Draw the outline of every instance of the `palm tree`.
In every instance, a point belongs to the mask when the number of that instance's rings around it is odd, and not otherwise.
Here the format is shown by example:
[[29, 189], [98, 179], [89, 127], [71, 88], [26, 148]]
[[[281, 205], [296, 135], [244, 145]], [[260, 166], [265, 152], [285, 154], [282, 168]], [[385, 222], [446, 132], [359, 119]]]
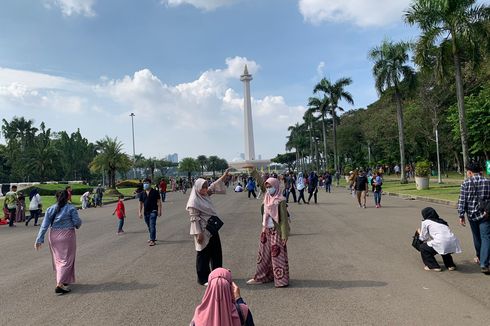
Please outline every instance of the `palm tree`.
[[401, 83], [404, 81], [411, 85], [415, 74], [413, 68], [406, 64], [409, 60], [408, 51], [410, 47], [409, 43], [403, 42], [393, 43], [392, 41], [384, 40], [381, 45], [372, 49], [369, 53], [369, 57], [374, 61], [373, 72], [375, 80], [375, 85], [377, 90], [380, 95], [389, 89], [393, 89], [394, 93], [394, 99], [396, 103], [400, 154], [401, 176], [400, 183], [407, 183], [404, 166], [405, 166], [405, 152], [404, 129], [402, 104]]
[[97, 152], [98, 153], [89, 165], [92, 172], [101, 172], [105, 171], [108, 173], [109, 187], [115, 189], [116, 172], [128, 172], [132, 165], [132, 162], [130, 158], [127, 154], [122, 152], [123, 144], [115, 138], [113, 139], [107, 136], [105, 138], [96, 142]]
[[324, 97], [328, 98], [330, 110], [330, 113], [332, 117], [333, 136], [334, 150], [334, 167], [336, 171], [338, 171], [339, 161], [338, 156], [337, 145], [336, 124], [337, 126], [336, 117], [336, 110], [338, 109], [342, 111], [344, 110], [338, 105], [340, 101], [344, 100], [350, 104], [354, 104], [353, 97], [349, 92], [344, 89], [353, 82], [351, 78], [342, 77], [334, 83], [327, 79], [328, 78], [324, 78], [314, 87], [313, 93], [322, 92], [324, 93]]
[[323, 149], [325, 164], [325, 169], [328, 168], [328, 159], [327, 146], [326, 123], [326, 116], [328, 112], [329, 108], [329, 99], [324, 95], [323, 99], [312, 97], [309, 98], [308, 103], [309, 108], [315, 111], [320, 113], [322, 123]]
[[425, 54], [421, 53], [432, 47], [438, 42], [443, 43], [450, 40], [451, 49], [454, 65], [459, 121], [463, 158], [463, 163], [465, 170], [469, 159], [468, 150], [468, 140], [464, 99], [463, 81], [461, 69], [461, 57], [462, 43], [469, 48], [469, 52], [473, 54], [478, 54], [481, 45], [488, 42], [489, 38], [487, 25], [490, 14], [490, 8], [482, 4], [476, 4], [477, 0], [414, 0], [405, 15], [405, 21], [411, 25], [417, 24], [422, 31], [417, 48], [420, 56]]
[[197, 171], [199, 170], [199, 166], [196, 160], [192, 158], [188, 157], [183, 159], [182, 159], [178, 167], [179, 171], [183, 172], [187, 172], [188, 176], [188, 180], [190, 183], [192, 171], [193, 172]]
[[196, 160], [200, 166], [201, 168], [201, 175], [205, 174], [204, 173], [204, 170], [206, 167], [208, 163], [208, 158], [204, 155], [199, 155]]
[[305, 124], [296, 123], [295, 125], [287, 127], [290, 134], [287, 138], [288, 138], [286, 145], [286, 151], [290, 151], [294, 148], [296, 151], [296, 158], [298, 169], [304, 168], [303, 159], [303, 154], [307, 151], [308, 145], [308, 137], [306, 137], [307, 127]]

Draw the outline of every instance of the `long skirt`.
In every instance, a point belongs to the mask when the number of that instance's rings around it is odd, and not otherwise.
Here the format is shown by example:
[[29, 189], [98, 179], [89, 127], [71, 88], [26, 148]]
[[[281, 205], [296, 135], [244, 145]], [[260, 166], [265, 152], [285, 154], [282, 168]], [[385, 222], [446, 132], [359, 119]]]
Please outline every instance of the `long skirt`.
[[257, 261], [256, 272], [254, 278], [257, 281], [264, 283], [274, 281], [275, 286], [278, 287], [287, 286], [289, 283], [289, 271], [287, 250], [287, 246], [283, 244], [278, 231], [274, 228], [268, 228], [263, 232], [261, 233]]
[[49, 235], [49, 241], [53, 262], [53, 268], [56, 274], [56, 278], [57, 284], [63, 283], [64, 284], [71, 284], [75, 282], [75, 267], [76, 245], [76, 234], [74, 229], [51, 229]]

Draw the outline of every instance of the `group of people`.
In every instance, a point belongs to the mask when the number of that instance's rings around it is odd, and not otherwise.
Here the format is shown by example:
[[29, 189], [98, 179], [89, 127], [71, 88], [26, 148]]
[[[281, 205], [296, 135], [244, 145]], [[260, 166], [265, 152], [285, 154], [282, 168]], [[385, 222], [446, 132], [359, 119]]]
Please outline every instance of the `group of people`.
[[34, 187], [29, 194], [29, 215], [26, 214], [26, 198], [22, 191], [17, 192], [17, 186], [12, 184], [10, 191], [6, 193], [4, 203], [3, 210], [4, 216], [2, 220], [0, 220], [0, 224], [7, 224], [7, 219], [9, 227], [15, 227], [15, 223], [23, 223], [27, 226], [32, 219], [34, 219], [34, 226], [38, 226], [38, 220], [42, 212], [42, 200], [38, 189]]
[[[82, 194], [80, 198], [81, 206], [82, 204], [82, 209], [86, 209], [90, 207], [98, 207], [96, 206], [102, 207], [103, 205], [103, 195], [105, 190], [104, 189], [101, 184], [97, 184], [99, 185], [91, 192], [92, 191], [87, 191]], [[69, 193], [70, 199], [70, 203], [71, 201], [71, 193], [67, 186], [67, 189], [66, 189]]]

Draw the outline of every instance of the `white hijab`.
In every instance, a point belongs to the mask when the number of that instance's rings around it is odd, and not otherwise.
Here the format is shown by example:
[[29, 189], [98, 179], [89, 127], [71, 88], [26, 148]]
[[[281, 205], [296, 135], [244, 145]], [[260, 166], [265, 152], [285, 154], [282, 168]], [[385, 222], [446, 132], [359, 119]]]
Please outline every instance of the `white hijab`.
[[217, 216], [216, 211], [208, 195], [204, 196], [199, 193], [203, 186], [207, 181], [207, 180], [200, 178], [195, 181], [195, 182], [189, 197], [186, 207], [188, 211], [192, 208], [196, 209], [207, 215], [213, 216]]

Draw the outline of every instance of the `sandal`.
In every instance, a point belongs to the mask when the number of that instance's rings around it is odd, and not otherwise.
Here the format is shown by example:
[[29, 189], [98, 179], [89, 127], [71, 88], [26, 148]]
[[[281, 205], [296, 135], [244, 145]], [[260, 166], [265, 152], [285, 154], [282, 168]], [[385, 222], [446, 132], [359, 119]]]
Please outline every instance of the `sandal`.
[[149, 244], [149, 246], [155, 246], [156, 242], [155, 244], [155, 241], [150, 241]]

